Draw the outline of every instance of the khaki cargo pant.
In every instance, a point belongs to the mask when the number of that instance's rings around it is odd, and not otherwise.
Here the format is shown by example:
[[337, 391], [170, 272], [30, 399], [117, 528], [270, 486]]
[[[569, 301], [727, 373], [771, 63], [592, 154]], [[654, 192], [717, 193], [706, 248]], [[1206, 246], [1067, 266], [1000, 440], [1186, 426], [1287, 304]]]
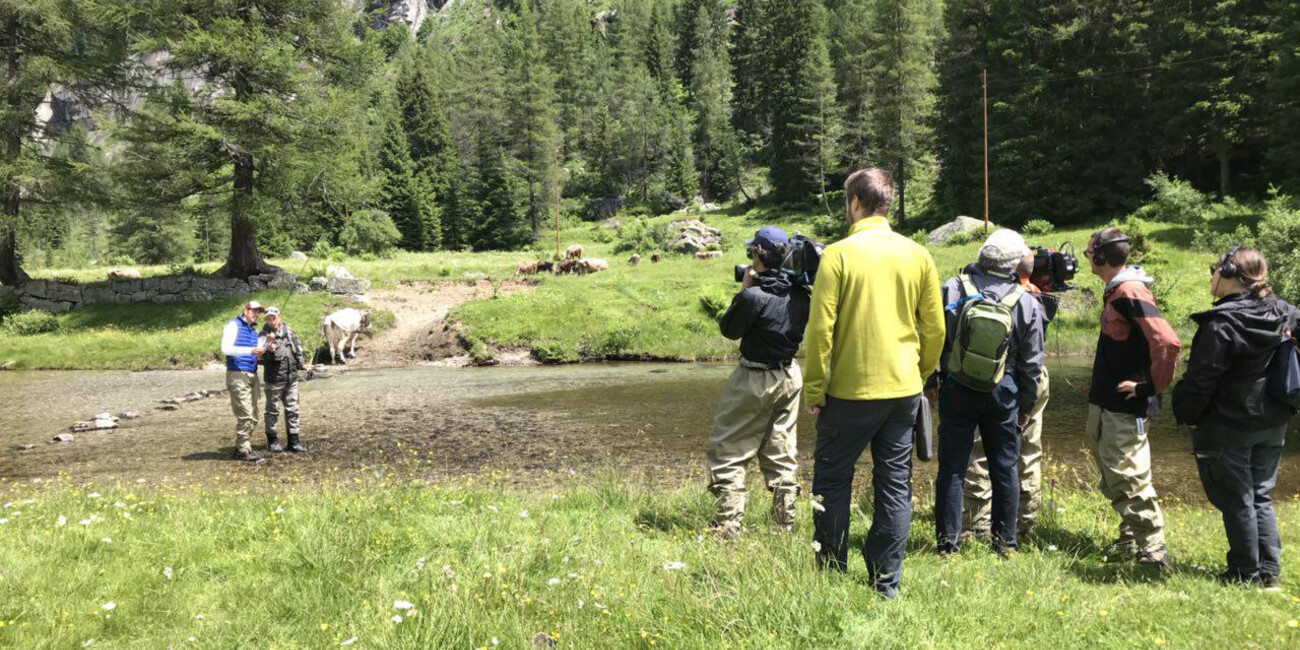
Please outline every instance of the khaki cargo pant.
[[[1038, 399], [1027, 426], [1021, 431], [1020, 456], [1017, 464], [1020, 487], [1019, 518], [1017, 524], [1018, 535], [1023, 536], [1033, 525], [1042, 501], [1041, 491], [1043, 448], [1041, 436], [1044, 411], [1050, 396], [1048, 372], [1045, 366], [1041, 374]], [[989, 476], [987, 460], [980, 437], [976, 436], [963, 490], [963, 529], [981, 535], [989, 535], [991, 527], [992, 484]]]
[[260, 388], [258, 375], [254, 372], [226, 371], [226, 384], [230, 394], [232, 410], [237, 421], [235, 430], [237, 451], [241, 453], [252, 452], [251, 435], [258, 423], [258, 407]]
[[773, 523], [784, 528], [793, 525], [798, 490], [796, 453], [797, 421], [802, 385], [802, 374], [796, 362], [785, 368], [770, 370], [742, 360], [725, 384], [707, 446], [707, 461], [711, 479], [709, 488], [717, 498], [715, 525], [725, 532], [739, 532], [742, 523], [746, 497], [745, 476], [748, 463], [757, 456], [767, 487], [774, 494], [771, 515]]
[[1113, 508], [1120, 515], [1119, 540], [1123, 545], [1132, 544], [1137, 552], [1164, 550], [1163, 517], [1152, 482], [1150, 445], [1147, 436], [1145, 419], [1133, 415], [1107, 411], [1096, 405], [1089, 405], [1086, 439], [1101, 476], [1099, 486], [1102, 494], [1110, 500]]

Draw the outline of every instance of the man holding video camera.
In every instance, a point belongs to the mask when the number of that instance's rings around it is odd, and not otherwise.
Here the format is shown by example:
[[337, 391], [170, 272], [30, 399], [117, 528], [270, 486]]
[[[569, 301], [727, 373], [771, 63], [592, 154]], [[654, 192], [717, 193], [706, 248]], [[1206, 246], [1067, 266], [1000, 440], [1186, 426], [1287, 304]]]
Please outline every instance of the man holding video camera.
[[771, 520], [778, 529], [789, 532], [793, 524], [798, 486], [796, 478], [796, 429], [802, 378], [794, 357], [799, 347], [808, 318], [809, 298], [807, 288], [781, 269], [793, 243], [780, 227], [768, 226], [760, 229], [748, 243], [752, 267], [737, 267], [742, 287], [720, 319], [721, 333], [729, 339], [740, 339], [741, 361], [726, 382], [708, 441], [707, 458], [710, 475], [710, 491], [718, 498], [713, 530], [726, 539], [735, 539], [741, 534], [746, 495], [745, 475], [748, 462], [756, 456], [772, 496]]

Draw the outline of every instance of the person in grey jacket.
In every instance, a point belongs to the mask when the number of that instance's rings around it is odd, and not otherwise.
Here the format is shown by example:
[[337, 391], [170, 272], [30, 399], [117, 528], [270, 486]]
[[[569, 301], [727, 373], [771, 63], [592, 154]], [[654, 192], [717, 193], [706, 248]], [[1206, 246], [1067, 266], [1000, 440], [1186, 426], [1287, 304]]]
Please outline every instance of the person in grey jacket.
[[264, 375], [263, 379], [266, 401], [264, 419], [269, 452], [286, 451], [278, 442], [277, 427], [281, 409], [283, 407], [287, 431], [287, 451], [296, 453], [306, 452], [307, 448], [300, 443], [298, 391], [299, 371], [305, 368], [303, 349], [299, 339], [283, 319], [278, 308], [269, 306], [265, 311], [266, 323], [261, 334], [267, 338], [267, 351], [260, 359]]
[[[938, 398], [940, 418], [935, 503], [937, 550], [942, 554], [959, 551], [961, 535], [963, 486], [977, 429], [987, 456], [993, 486], [991, 539], [994, 549], [1002, 554], [1017, 548], [1019, 430], [1027, 423], [1039, 396], [1038, 386], [1044, 362], [1044, 319], [1040, 302], [1021, 288], [1015, 270], [1029, 250], [1020, 234], [1003, 228], [990, 235], [980, 250], [978, 262], [963, 269], [962, 276], [951, 278], [941, 287], [947, 330], [940, 374], [943, 380]], [[966, 277], [980, 295], [999, 302], [1018, 296], [1011, 310], [1012, 323], [1005, 355], [1005, 372], [990, 392], [979, 391], [955, 379], [951, 355], [963, 305], [974, 298], [964, 286]]]
[[1173, 411], [1178, 422], [1193, 426], [1193, 447], [1202, 484], [1211, 503], [1221, 511], [1229, 543], [1226, 571], [1219, 576], [1223, 582], [1253, 584], [1269, 589], [1279, 587], [1281, 543], [1270, 493], [1276, 482], [1292, 408], [1268, 395], [1266, 370], [1284, 334], [1300, 330], [1300, 311], [1272, 293], [1267, 282], [1267, 262], [1256, 249], [1233, 247], [1211, 267], [1210, 293], [1217, 299], [1212, 309], [1190, 316], [1199, 327], [1193, 340], [1188, 367], [1173, 393]]

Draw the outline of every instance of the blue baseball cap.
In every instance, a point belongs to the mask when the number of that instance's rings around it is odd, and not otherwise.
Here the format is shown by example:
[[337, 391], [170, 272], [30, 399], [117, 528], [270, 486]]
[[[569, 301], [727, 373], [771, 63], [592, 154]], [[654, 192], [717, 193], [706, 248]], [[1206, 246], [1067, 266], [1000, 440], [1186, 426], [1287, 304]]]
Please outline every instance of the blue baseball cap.
[[758, 245], [765, 248], [772, 249], [776, 243], [784, 245], [789, 244], [790, 240], [784, 230], [776, 226], [765, 226], [757, 231], [754, 237], [746, 242], [747, 245]]

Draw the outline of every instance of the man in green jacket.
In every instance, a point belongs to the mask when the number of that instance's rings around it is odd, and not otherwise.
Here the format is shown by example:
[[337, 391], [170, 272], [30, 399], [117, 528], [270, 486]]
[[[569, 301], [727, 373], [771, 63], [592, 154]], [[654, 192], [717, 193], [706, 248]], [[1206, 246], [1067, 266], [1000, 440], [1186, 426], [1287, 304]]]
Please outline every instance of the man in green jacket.
[[855, 171], [845, 182], [849, 236], [825, 248], [812, 295], [809, 325], [805, 337], [804, 401], [811, 413], [818, 416], [813, 478], [815, 546], [821, 566], [846, 571], [850, 501], [855, 464], [867, 446], [872, 445], [874, 514], [863, 551], [873, 586], [887, 599], [897, 593], [905, 543], [911, 523], [911, 463], [913, 428], [925, 379], [936, 370], [943, 349], [945, 328], [940, 293], [940, 280], [932, 257], [924, 247], [891, 230], [886, 217], [893, 199], [893, 182], [888, 172], [877, 168]]

